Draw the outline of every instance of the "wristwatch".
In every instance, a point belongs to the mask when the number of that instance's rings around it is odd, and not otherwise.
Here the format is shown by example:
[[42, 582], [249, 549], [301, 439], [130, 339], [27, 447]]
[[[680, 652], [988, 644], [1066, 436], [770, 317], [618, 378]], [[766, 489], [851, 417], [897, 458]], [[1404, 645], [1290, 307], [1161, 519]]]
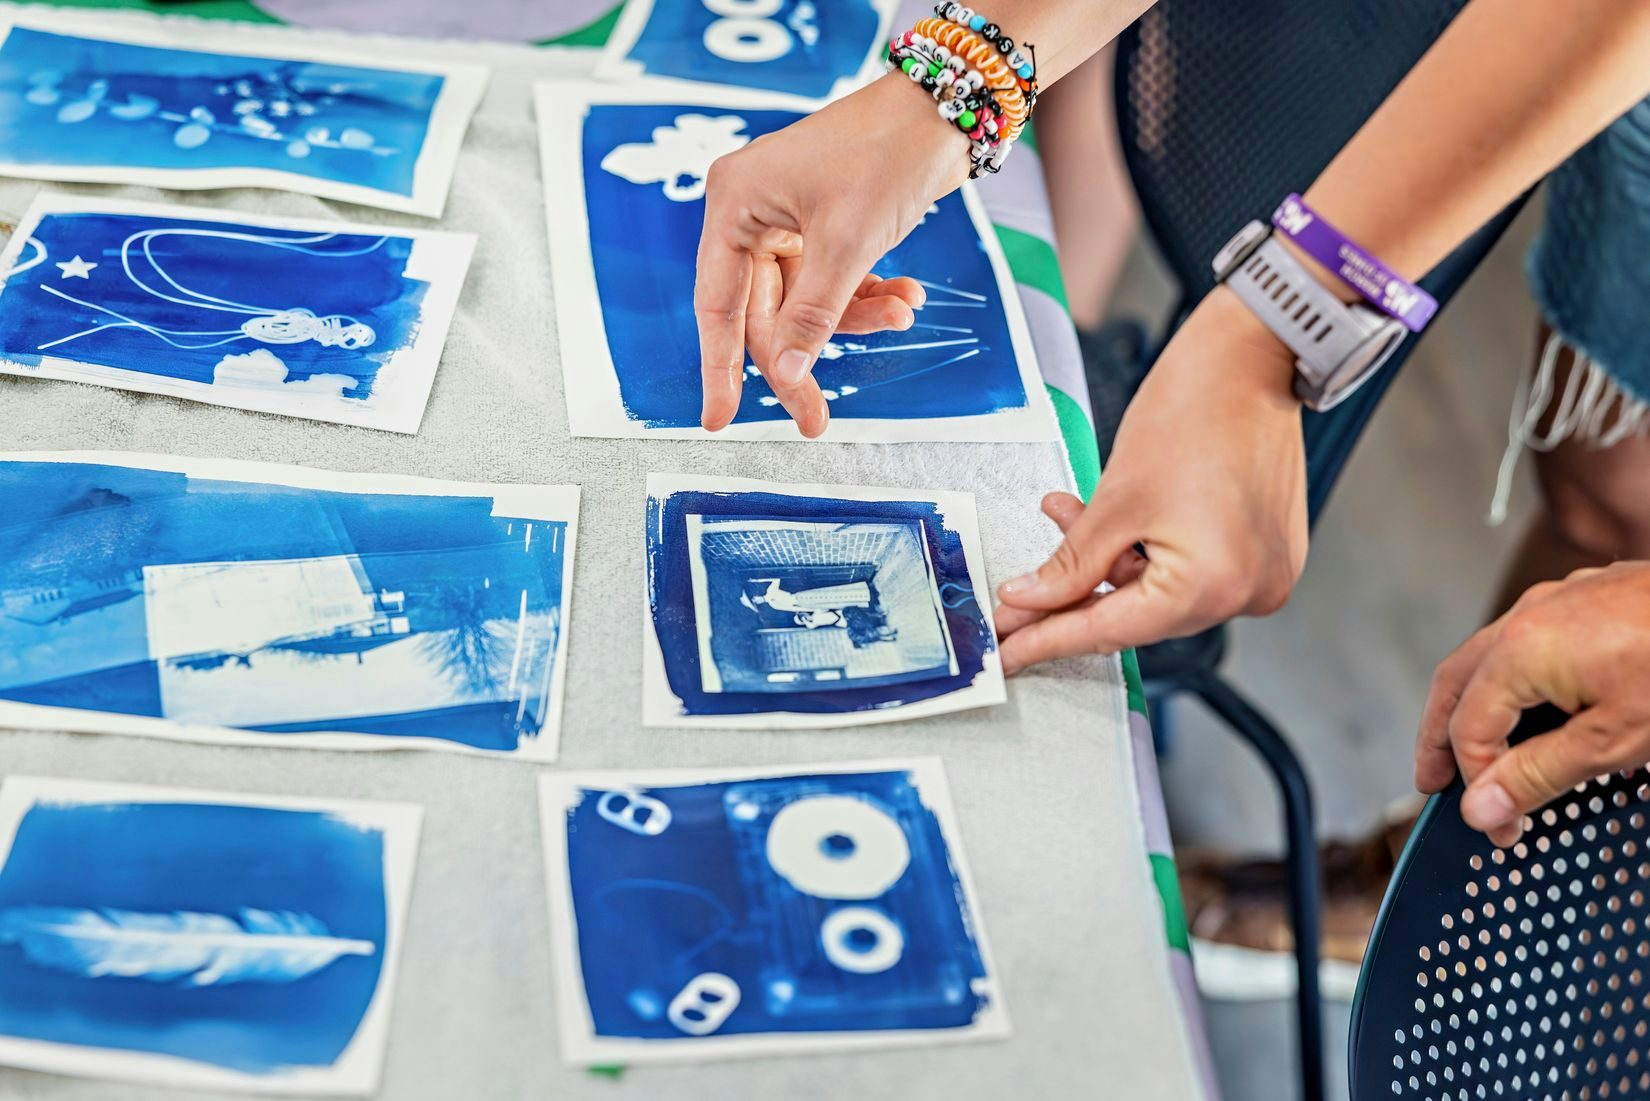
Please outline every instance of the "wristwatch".
[[1249, 223], [1218, 252], [1212, 264], [1218, 280], [1228, 286], [1297, 357], [1293, 392], [1309, 408], [1320, 411], [1334, 407], [1371, 377], [1393, 353], [1409, 330], [1401, 321], [1363, 303], [1347, 305], [1320, 283], [1273, 235], [1273, 228], [1257, 220]]

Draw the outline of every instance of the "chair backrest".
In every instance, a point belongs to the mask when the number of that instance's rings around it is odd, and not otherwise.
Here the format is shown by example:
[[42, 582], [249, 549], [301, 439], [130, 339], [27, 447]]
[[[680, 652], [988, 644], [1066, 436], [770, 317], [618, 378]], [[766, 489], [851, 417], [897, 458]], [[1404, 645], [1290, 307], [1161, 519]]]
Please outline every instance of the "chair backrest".
[[[1349, 1062], [1352, 1101], [1493, 1101], [1497, 1100], [1576, 1101], [1650, 1097], [1650, 787], [1650, 773], [1640, 770], [1601, 778], [1575, 789], [1532, 818], [1519, 845], [1499, 851], [1459, 818], [1460, 785], [1430, 801], [1398, 862], [1367, 950], [1352, 1011]], [[1564, 717], [1549, 709], [1527, 716], [1520, 737], [1549, 728]]]
[[[1266, 219], [1283, 195], [1306, 188], [1448, 25], [1467, 0], [1160, 0], [1119, 39], [1116, 103], [1123, 149], [1153, 239], [1182, 288], [1184, 303], [1195, 304], [1213, 285], [1210, 260], [1233, 232], [1250, 219]], [[1414, 341], [1410, 340], [1385, 370], [1335, 411], [1305, 417], [1310, 512], [1315, 519], [1370, 414]], [[1423, 282], [1443, 305], [1458, 290], [1511, 220], [1510, 210], [1466, 243]]]

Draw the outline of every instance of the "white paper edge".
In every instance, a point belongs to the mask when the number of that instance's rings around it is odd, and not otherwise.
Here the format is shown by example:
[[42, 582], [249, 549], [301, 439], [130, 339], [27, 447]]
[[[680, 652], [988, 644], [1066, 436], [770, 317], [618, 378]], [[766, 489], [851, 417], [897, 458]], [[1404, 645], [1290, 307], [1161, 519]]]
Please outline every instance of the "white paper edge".
[[[552, 942], [554, 1007], [564, 1063], [574, 1066], [702, 1061], [723, 1058], [922, 1046], [1007, 1038], [1012, 1032], [1000, 975], [990, 951], [981, 908], [962, 845], [959, 824], [940, 757], [925, 757], [742, 768], [634, 769], [546, 772], [539, 775], [539, 801]], [[992, 999], [971, 1024], [949, 1029], [909, 1029], [856, 1033], [771, 1033], [650, 1040], [598, 1038], [584, 993], [568, 869], [565, 814], [574, 805], [580, 788], [660, 787], [821, 774], [869, 772], [902, 771], [910, 774], [926, 807], [936, 815], [968, 910], [971, 928], [991, 987]]]
[[[650, 578], [643, 574], [643, 723], [644, 727], [742, 729], [825, 729], [900, 721], [1006, 703], [1007, 695], [998, 646], [983, 655], [983, 668], [969, 686], [945, 694], [906, 704], [865, 711], [833, 713], [798, 713], [777, 711], [735, 715], [682, 715], [682, 701], [671, 689], [652, 613]], [[661, 501], [682, 491], [733, 493], [760, 492], [861, 501], [932, 502], [939, 507], [943, 522], [958, 534], [983, 618], [995, 642], [996, 634], [973, 493], [958, 491], [765, 482], [753, 479], [652, 473], [647, 478], [647, 499]]]
[[772, 96], [709, 85], [687, 85], [688, 96], [672, 95], [666, 82], [644, 81], [622, 87], [540, 81], [533, 86], [546, 208], [558, 342], [570, 434], [577, 437], [695, 439], [813, 443], [952, 441], [957, 442], [1061, 442], [1059, 427], [1040, 369], [1016, 284], [995, 231], [971, 183], [962, 185], [962, 200], [993, 271], [1027, 404], [1020, 408], [971, 416], [903, 420], [835, 417], [818, 441], [803, 440], [789, 419], [733, 424], [715, 434], [700, 428], [649, 428], [626, 417], [601, 312], [591, 252], [582, 171], [582, 121], [591, 105], [669, 103], [673, 101], [714, 110], [798, 109]]
[[[185, 399], [218, 406], [409, 434], [418, 432], [477, 239], [474, 234], [247, 214], [221, 209], [40, 192], [19, 223], [0, 257], [0, 274], [11, 272], [43, 217], [56, 214], [102, 213], [215, 222], [233, 226], [404, 238], [413, 242], [403, 275], [428, 283], [410, 345], [396, 352], [379, 368], [374, 394], [365, 400], [320, 398], [309, 394], [227, 387], [115, 368], [63, 356], [47, 355], [36, 368], [0, 356], [0, 373], [25, 378], [65, 381]], [[4, 297], [5, 281], [0, 278], [0, 303]]]
[[[464, 135], [485, 89], [490, 70], [484, 65], [424, 59], [392, 66], [367, 51], [316, 50], [308, 46], [305, 35], [275, 27], [251, 38], [241, 26], [222, 27], [199, 21], [183, 26], [160, 20], [148, 25], [95, 19], [101, 12], [6, 11], [0, 18], [0, 45], [15, 26], [52, 33], [172, 49], [331, 64], [442, 76], [444, 83], [431, 109], [424, 141], [414, 166], [412, 194], [405, 196], [375, 188], [267, 168], [214, 168], [192, 169], [0, 163], [0, 176], [71, 182], [142, 184], [178, 190], [199, 190], [246, 186], [283, 190], [434, 218], [441, 217]], [[278, 50], [262, 44], [282, 35], [290, 39], [291, 47]]]
[[328, 812], [353, 823], [381, 829], [384, 839], [384, 881], [386, 925], [379, 982], [352, 1039], [331, 1068], [286, 1070], [260, 1075], [233, 1071], [174, 1056], [0, 1036], [0, 1064], [77, 1077], [106, 1078], [184, 1087], [260, 1093], [370, 1095], [380, 1084], [401, 944], [414, 872], [422, 812], [417, 804], [228, 793], [192, 789], [11, 775], [0, 782], [0, 868], [4, 867], [24, 812], [42, 802], [62, 804], [109, 802], [190, 803]]
[[65, 451], [57, 452], [0, 452], [0, 462], [85, 463], [181, 473], [194, 477], [264, 483], [312, 489], [362, 493], [493, 498], [495, 515], [566, 523], [567, 545], [563, 558], [562, 622], [558, 635], [551, 699], [538, 735], [513, 750], [488, 750], [430, 737], [376, 735], [343, 731], [280, 734], [108, 712], [22, 703], [0, 699], [0, 726], [18, 729], [67, 730], [88, 733], [134, 735], [219, 745], [384, 752], [430, 750], [534, 762], [553, 762], [558, 756], [563, 709], [580, 487], [575, 485], [547, 486], [500, 483], [467, 483], [401, 475], [343, 473], [309, 468], [235, 460], [191, 458], [110, 451]]
[[[596, 63], [593, 75], [597, 80], [629, 83], [641, 79], [689, 95], [712, 88], [724, 89], [730, 86], [646, 73], [645, 66], [627, 56], [645, 29], [654, 7], [654, 0], [627, 0], [615, 25]], [[881, 49], [888, 39], [898, 0], [869, 0], [878, 17], [877, 32], [858, 71], [838, 79], [826, 96], [818, 98], [766, 90], [748, 89], [774, 102], [782, 101], [802, 110], [812, 110], [853, 91], [881, 75]]]

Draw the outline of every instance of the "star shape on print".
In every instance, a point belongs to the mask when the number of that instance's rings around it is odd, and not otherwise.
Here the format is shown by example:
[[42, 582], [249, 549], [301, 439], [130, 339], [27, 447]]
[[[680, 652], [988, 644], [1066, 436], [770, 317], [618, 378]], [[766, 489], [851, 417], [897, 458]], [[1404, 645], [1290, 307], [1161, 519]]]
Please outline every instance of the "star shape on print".
[[73, 278], [89, 279], [90, 271], [99, 265], [95, 262], [84, 261], [77, 253], [72, 260], [56, 263], [62, 272], [61, 279]]

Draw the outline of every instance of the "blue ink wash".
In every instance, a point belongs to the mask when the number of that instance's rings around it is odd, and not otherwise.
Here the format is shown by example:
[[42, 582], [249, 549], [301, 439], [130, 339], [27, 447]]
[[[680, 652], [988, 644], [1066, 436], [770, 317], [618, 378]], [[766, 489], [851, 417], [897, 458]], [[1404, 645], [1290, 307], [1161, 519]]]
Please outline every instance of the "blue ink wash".
[[317, 812], [209, 804], [118, 802], [58, 805], [40, 801], [24, 813], [0, 876], [0, 1035], [62, 1044], [168, 1055], [252, 1074], [335, 1064], [353, 1037], [381, 980], [387, 920], [382, 833]]
[[269, 389], [353, 400], [369, 398], [380, 367], [414, 340], [428, 283], [404, 275], [415, 241], [395, 235], [374, 236], [271, 228], [226, 221], [109, 213], [49, 213], [34, 228], [26, 266], [0, 288], [0, 357], [34, 367], [44, 355], [207, 385]]
[[762, 5], [728, 3], [722, 0], [653, 0], [648, 18], [625, 57], [642, 65], [646, 74], [819, 98], [827, 97], [839, 82], [857, 75], [878, 43], [880, 16], [871, 0], [772, 0]]
[[18, 26], [11, 29], [0, 48], [0, 162], [21, 165], [126, 167], [175, 170], [240, 168], [276, 170], [408, 196], [413, 194], [415, 169], [444, 80], [438, 75], [249, 55], [222, 54], [140, 45], [46, 32]]
[[[647, 526], [650, 611], [669, 683], [687, 715], [763, 714], [777, 711], [836, 714], [904, 705], [966, 689], [984, 669], [984, 655], [996, 646], [977, 599], [959, 534], [944, 525], [938, 505], [928, 502], [859, 501], [758, 492], [724, 493], [682, 491], [648, 502]], [[704, 606], [695, 599], [694, 571], [703, 578]], [[697, 563], [690, 527], [700, 532]], [[711, 669], [701, 657], [708, 637]]]
[[[582, 122], [582, 161], [592, 260], [605, 331], [626, 415], [651, 427], [698, 427], [701, 413], [701, 370], [697, 328], [692, 308], [696, 253], [703, 220], [704, 175], [715, 158], [801, 117], [785, 110], [730, 111], [681, 105], [592, 104]], [[903, 420], [982, 415], [1029, 405], [994, 271], [961, 195], [954, 193], [941, 199], [907, 238], [874, 267], [876, 274], [912, 276], [924, 283], [929, 298], [911, 330], [832, 339], [814, 369], [835, 418]], [[756, 369], [748, 365], [737, 422], [780, 420], [788, 416]]]
[[905, 771], [810, 775], [615, 791], [586, 790], [566, 818], [569, 877], [583, 985], [597, 1036], [660, 1039], [739, 1034], [951, 1029], [969, 1026], [990, 1002], [990, 985], [966, 899], [939, 822]]
[[0, 469], [0, 699], [277, 733], [321, 731], [438, 739], [485, 750], [513, 751], [536, 738], [549, 713], [561, 614], [566, 523], [493, 515], [493, 498], [339, 492], [194, 477], [185, 474], [96, 464], [9, 461]]

